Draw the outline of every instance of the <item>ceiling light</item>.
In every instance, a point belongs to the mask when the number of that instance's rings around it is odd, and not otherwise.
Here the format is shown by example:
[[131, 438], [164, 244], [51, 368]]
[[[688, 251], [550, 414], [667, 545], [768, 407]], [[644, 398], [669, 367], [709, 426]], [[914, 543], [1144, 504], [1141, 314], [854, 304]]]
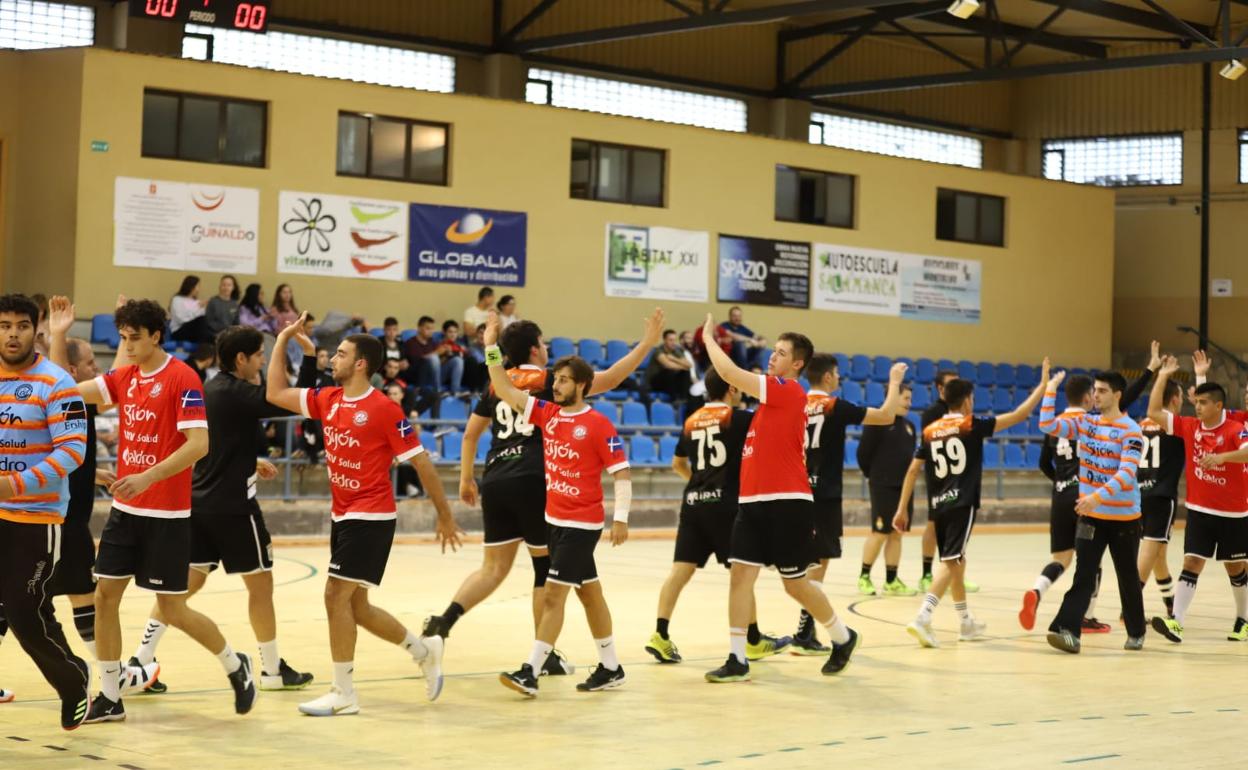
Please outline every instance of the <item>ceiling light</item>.
[[1236, 80], [1248, 71], [1248, 67], [1244, 63], [1237, 59], [1232, 59], [1219, 70], [1219, 75], [1224, 78], [1232, 81]]
[[947, 9], [947, 13], [952, 15], [961, 19], [967, 19], [974, 15], [980, 6], [979, 0], [953, 0], [952, 4]]

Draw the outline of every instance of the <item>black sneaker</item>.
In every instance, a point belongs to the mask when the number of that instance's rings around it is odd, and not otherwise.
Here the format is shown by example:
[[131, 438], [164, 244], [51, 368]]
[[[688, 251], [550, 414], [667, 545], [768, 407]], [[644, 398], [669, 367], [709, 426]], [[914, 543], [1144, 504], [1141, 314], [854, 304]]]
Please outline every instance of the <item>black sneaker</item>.
[[1060, 627], [1057, 631], [1048, 633], [1046, 638], [1049, 644], [1056, 649], [1072, 654], [1079, 654], [1081, 646], [1080, 639], [1069, 630]]
[[82, 724], [88, 713], [90, 704], [90, 696], [88, 688], [90, 680], [90, 670], [86, 662], [78, 658], [74, 657], [72, 661], [82, 674], [84, 684], [80, 692], [67, 699], [62, 697], [61, 720], [62, 728], [67, 731], [72, 731]]
[[227, 676], [234, 691], [235, 697], [235, 712], [240, 715], [248, 713], [253, 707], [258, 695], [253, 675], [252, 663], [250, 657], [242, 653], [235, 653], [240, 663], [239, 669]]
[[124, 721], [126, 716], [123, 704], [120, 700], [115, 702], [109, 699], [101, 692], [91, 700], [84, 723], [93, 723], [115, 721]]
[[746, 681], [750, 681], [750, 672], [749, 665], [738, 660], [735, 655], [730, 654], [724, 665], [705, 674], [706, 681], [713, 683], [724, 683]]
[[265, 691], [280, 690], [300, 690], [306, 687], [313, 681], [314, 677], [311, 673], [299, 672], [290, 667], [282, 658], [279, 664], [279, 672], [272, 675], [262, 672], [260, 678], [260, 689]]
[[620, 666], [614, 670], [607, 669], [600, 663], [585, 682], [576, 685], [577, 690], [583, 692], [593, 692], [616, 688], [622, 685], [625, 680], [624, 669]]
[[538, 682], [531, 666], [525, 662], [517, 672], [509, 673], [501, 673], [498, 678], [503, 685], [528, 697], [536, 697], [538, 690]]
[[545, 661], [539, 675], [559, 676], [570, 675], [574, 673], [576, 668], [560, 651], [552, 649]]
[[164, 694], [169, 690], [164, 682], [159, 679], [161, 668], [157, 660], [145, 666], [139, 662], [137, 657], [132, 656], [122, 671], [122, 677], [121, 692], [123, 696], [129, 694]]
[[833, 644], [832, 652], [820, 671], [825, 675], [832, 675], [842, 672], [849, 664], [851, 658], [861, 640], [860, 634], [851, 628], [849, 632], [850, 638], [843, 644]]
[[833, 650], [819, 642], [818, 638], [813, 634], [802, 636], [794, 636], [791, 645], [787, 648], [791, 654], [805, 656], [815, 656], [828, 654]]

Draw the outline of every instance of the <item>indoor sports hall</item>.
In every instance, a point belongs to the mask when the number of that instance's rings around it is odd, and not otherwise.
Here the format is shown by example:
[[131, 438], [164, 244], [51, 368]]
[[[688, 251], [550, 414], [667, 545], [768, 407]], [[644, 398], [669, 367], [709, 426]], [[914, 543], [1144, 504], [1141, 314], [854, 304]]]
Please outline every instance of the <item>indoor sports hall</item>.
[[828, 767], [1229, 767], [1248, 716], [1248, 256], [1248, 1], [1226, 0], [0, 0], [0, 768], [370, 767], [785, 768]]

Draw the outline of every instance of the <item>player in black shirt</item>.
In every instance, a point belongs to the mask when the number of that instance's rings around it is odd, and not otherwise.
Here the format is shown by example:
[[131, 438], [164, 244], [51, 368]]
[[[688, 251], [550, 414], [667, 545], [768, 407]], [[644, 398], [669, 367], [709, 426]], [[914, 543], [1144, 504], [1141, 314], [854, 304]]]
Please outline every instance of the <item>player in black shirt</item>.
[[[534, 568], [532, 607], [535, 629], [540, 621], [550, 561], [545, 516], [546, 480], [541, 431], [490, 391], [479, 400], [468, 422], [462, 446], [460, 500], [474, 506], [480, 497], [484, 527], [483, 566], [466, 578], [443, 613], [429, 617], [423, 635], [446, 637], [462, 615], [488, 597], [508, 575], [522, 541], [527, 546]], [[553, 374], [547, 370], [548, 352], [538, 325], [528, 320], [512, 323], [504, 330], [499, 344], [511, 367], [506, 372], [514, 385], [542, 400], [552, 400]], [[658, 308], [645, 320], [643, 338], [623, 359], [594, 376], [585, 397], [613, 390], [639, 367], [647, 352], [658, 343], [664, 320], [663, 309]], [[479, 438], [488, 427], [493, 433], [479, 490], [473, 472]], [[539, 674], [570, 675], [575, 668], [553, 649]]]
[[[929, 508], [927, 521], [923, 532], [921, 552], [922, 558], [922, 570], [918, 589], [925, 592], [930, 588], [932, 580], [932, 568], [937, 549], [935, 529]], [[934, 382], [938, 397], [921, 413], [921, 429], [948, 413], [948, 406], [945, 401], [944, 387], [950, 381], [959, 377], [955, 370], [941, 370], [936, 375]], [[966, 590], [973, 592], [978, 591], [978, 586], [966, 580]]]
[[[192, 596], [205, 586], [208, 575], [222, 564], [227, 574], [240, 574], [248, 591], [250, 621], [260, 649], [262, 664], [259, 686], [264, 690], [293, 690], [307, 687], [314, 675], [293, 670], [279, 655], [276, 637], [276, 618], [273, 604], [272, 545], [256, 496], [256, 480], [276, 477], [277, 468], [259, 456], [264, 453], [260, 421], [292, 414], [268, 402], [260, 374], [264, 368], [263, 335], [252, 327], [234, 326], [222, 331], [216, 340], [221, 370], [205, 384], [204, 394], [210, 439], [208, 455], [195, 464], [192, 479], [191, 554], [187, 596]], [[130, 662], [130, 666], [151, 664], [166, 626], [158, 607], [154, 605], [139, 649]], [[296, 387], [313, 387], [317, 377], [315, 347], [305, 334], [294, 335], [305, 352]], [[163, 682], [150, 689], [163, 693]]]
[[[911, 596], [918, 592], [902, 583], [897, 574], [901, 554], [902, 532], [893, 528], [892, 524], [907, 469], [915, 453], [917, 431], [906, 415], [911, 405], [912, 395], [910, 386], [903, 384], [901, 388], [901, 413], [887, 426], [869, 426], [864, 428], [858, 451], [858, 465], [868, 480], [871, 510], [871, 532], [864, 544], [861, 573], [859, 579], [859, 593], [865, 595], [875, 595], [876, 590], [869, 575], [881, 549], [885, 552], [886, 574], [884, 594], [894, 596]], [[912, 500], [909, 509], [913, 512]]]
[[[1140, 490], [1143, 533], [1138, 560], [1138, 567], [1141, 586], [1145, 586], [1150, 575], [1154, 576], [1167, 610], [1167, 617], [1173, 618], [1174, 589], [1172, 577], [1168, 570], [1166, 555], [1177, 505], [1179, 483], [1184, 474], [1186, 453], [1183, 438], [1166, 433], [1164, 427], [1146, 418], [1139, 422], [1146, 442], [1136, 480]], [[1182, 391], [1177, 382], [1172, 379], [1167, 381], [1163, 395], [1165, 411], [1178, 415], [1182, 407], [1183, 399]]]

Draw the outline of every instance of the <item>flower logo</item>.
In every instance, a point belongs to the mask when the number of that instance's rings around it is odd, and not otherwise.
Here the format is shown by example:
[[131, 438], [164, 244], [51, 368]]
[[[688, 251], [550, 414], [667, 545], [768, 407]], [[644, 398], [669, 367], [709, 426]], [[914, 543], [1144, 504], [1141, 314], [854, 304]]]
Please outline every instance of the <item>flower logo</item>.
[[320, 251], [327, 252], [332, 248], [327, 234], [336, 230], [336, 219], [331, 215], [322, 213], [322, 202], [318, 197], [309, 200], [299, 199], [299, 205], [292, 209], [294, 216], [284, 222], [282, 226], [284, 232], [289, 235], [299, 235], [297, 249], [300, 255], [306, 254], [314, 241]]

